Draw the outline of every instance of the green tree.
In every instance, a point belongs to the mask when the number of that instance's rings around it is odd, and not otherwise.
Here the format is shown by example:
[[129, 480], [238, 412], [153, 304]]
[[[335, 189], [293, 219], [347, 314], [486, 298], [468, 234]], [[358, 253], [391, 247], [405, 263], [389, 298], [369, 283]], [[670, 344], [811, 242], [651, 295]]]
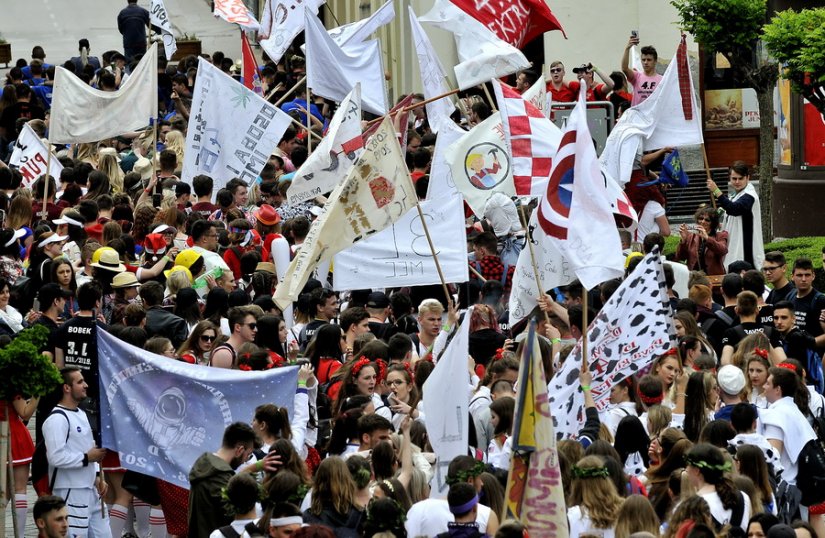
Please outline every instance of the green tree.
[[772, 237], [772, 197], [774, 154], [774, 110], [773, 93], [779, 73], [777, 62], [761, 53], [761, 40], [767, 17], [767, 0], [674, 0], [670, 2], [679, 12], [681, 27], [692, 34], [697, 42], [709, 53], [717, 52], [723, 55], [729, 62], [735, 77], [739, 82], [756, 91], [760, 120], [760, 151], [759, 174], [763, 236], [768, 240]]
[[825, 116], [825, 40], [825, 7], [814, 9], [805, 9], [799, 12], [789, 10], [778, 13], [764, 28], [763, 39], [768, 50], [783, 66], [782, 76], [790, 81], [793, 88], [815, 106]]

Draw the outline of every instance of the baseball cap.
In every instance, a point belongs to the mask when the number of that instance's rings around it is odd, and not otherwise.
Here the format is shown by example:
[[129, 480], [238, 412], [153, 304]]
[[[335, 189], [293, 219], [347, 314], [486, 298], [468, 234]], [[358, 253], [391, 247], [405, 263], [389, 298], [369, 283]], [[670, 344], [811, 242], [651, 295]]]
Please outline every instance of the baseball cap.
[[42, 309], [48, 308], [53, 302], [55, 300], [59, 298], [67, 298], [72, 296], [71, 292], [62, 288], [57, 283], [47, 283], [42, 286], [38, 292], [37, 296]]
[[722, 367], [718, 372], [717, 377], [718, 385], [722, 391], [729, 395], [737, 395], [744, 389], [746, 382], [743, 371], [737, 366], [728, 364]]
[[379, 291], [375, 291], [370, 293], [367, 299], [366, 306], [369, 308], [386, 308], [390, 306], [390, 302], [389, 299], [384, 292]]
[[175, 259], [175, 266], [182, 266], [188, 269], [201, 257], [201, 254], [192, 249], [185, 249], [178, 254]]

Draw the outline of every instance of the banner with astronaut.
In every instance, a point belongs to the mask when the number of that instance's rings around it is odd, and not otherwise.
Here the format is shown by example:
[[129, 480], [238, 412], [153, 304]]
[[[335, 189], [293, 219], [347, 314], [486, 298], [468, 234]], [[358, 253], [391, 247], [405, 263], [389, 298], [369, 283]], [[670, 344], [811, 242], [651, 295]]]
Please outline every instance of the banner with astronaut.
[[297, 385], [297, 367], [275, 368], [260, 372], [223, 369], [185, 363], [149, 352], [125, 343], [103, 331], [98, 331], [100, 387], [101, 399], [101, 423], [103, 447], [119, 453], [122, 467], [167, 481], [189, 489], [188, 473], [193, 463], [203, 452], [213, 452], [220, 448], [224, 429], [233, 422], [251, 423], [256, 406], [269, 403], [287, 408], [291, 417]]

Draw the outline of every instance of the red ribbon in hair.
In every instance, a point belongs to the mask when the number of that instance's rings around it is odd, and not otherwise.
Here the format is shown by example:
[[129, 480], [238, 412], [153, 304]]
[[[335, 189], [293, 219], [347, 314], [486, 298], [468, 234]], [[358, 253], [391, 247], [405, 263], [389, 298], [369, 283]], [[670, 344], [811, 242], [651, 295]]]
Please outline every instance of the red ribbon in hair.
[[768, 350], [760, 348], [756, 347], [758, 348], [754, 348], [753, 353], [767, 360], [769, 358], [769, 354]]
[[788, 369], [794, 371], [794, 373], [797, 373], [797, 368], [794, 364], [785, 362], [776, 365], [777, 367], [782, 368]]
[[414, 375], [410, 362], [406, 361], [402, 363], [405, 370], [408, 374], [410, 378], [412, 384], [414, 384]]
[[648, 406], [657, 405], [663, 401], [664, 395], [665, 394], [661, 393], [657, 396], [648, 396], [642, 393], [639, 387], [637, 385], [637, 394], [639, 398], [642, 403]]
[[677, 355], [678, 352], [676, 348], [675, 347], [667, 350], [662, 356], [666, 356]]
[[503, 357], [504, 348], [497, 348], [495, 352], [493, 359], [495, 361], [501, 360]]
[[351, 371], [353, 377], [357, 377], [360, 371], [363, 367], [371, 364], [370, 360], [364, 356], [361, 356], [355, 363], [352, 367]]
[[375, 362], [378, 367], [378, 375], [375, 383], [382, 383], [386, 378], [387, 369], [387, 365], [384, 360], [379, 358]]
[[252, 369], [252, 367], [250, 365], [246, 364], [239, 364], [238, 367], [239, 370], [246, 371], [251, 371]]

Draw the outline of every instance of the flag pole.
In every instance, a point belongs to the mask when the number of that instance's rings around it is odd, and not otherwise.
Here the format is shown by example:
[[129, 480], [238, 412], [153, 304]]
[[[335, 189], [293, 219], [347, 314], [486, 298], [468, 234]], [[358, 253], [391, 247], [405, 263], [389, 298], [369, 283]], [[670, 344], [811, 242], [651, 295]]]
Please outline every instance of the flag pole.
[[[534, 277], [538, 292], [537, 298], [544, 296], [544, 291], [542, 288], [536, 259], [533, 246], [532, 239], [526, 218], [523, 212], [517, 207], [517, 212], [519, 213], [520, 219], [526, 235], [526, 241], [528, 245]], [[545, 321], [549, 326], [550, 322], [549, 315], [545, 310], [544, 312]]]
[[452, 306], [453, 302], [440, 265], [426, 222], [425, 216], [421, 208], [420, 203], [416, 199], [416, 206], [422, 226], [425, 235], [435, 263], [436, 269], [440, 279], [445, 296], [448, 302], [448, 306]]
[[581, 367], [582, 371], [589, 370], [588, 343], [587, 336], [588, 325], [589, 323], [588, 316], [588, 291], [583, 285], [582, 302], [582, 363]]
[[41, 220], [47, 220], [47, 203], [49, 192], [50, 165], [52, 157], [51, 144], [47, 138], [47, 164], [45, 174], [43, 204], [41, 212]]
[[496, 106], [496, 102], [493, 98], [487, 86], [487, 83], [483, 83], [482, 86], [492, 111], [497, 112], [498, 110]]
[[309, 86], [307, 84], [306, 93], [307, 97], [306, 116], [307, 143], [307, 150], [310, 155], [312, 151], [312, 140], [311, 117], [311, 94]]
[[468, 264], [468, 267], [471, 272], [475, 274], [477, 278], [478, 278], [483, 282], [481, 283], [487, 282], [487, 279], [482, 276], [472, 265]]
[[[455, 89], [425, 100], [403, 108], [394, 112], [392, 115], [395, 115], [411, 111], [443, 98], [456, 94], [461, 90]], [[368, 127], [383, 120], [383, 116], [366, 123]]]
[[301, 79], [297, 81], [295, 85], [288, 90], [274, 105], [274, 106], [278, 107], [299, 88], [302, 84], [306, 82], [307, 78], [307, 75], [304, 75]]
[[[701, 146], [703, 156], [703, 160], [706, 174], [706, 180], [712, 180], [712, 176], [710, 171], [707, 154], [706, 152], [706, 148], [704, 143], [702, 143]], [[712, 204], [713, 209], [717, 209], [716, 199], [711, 192], [710, 197]]]

